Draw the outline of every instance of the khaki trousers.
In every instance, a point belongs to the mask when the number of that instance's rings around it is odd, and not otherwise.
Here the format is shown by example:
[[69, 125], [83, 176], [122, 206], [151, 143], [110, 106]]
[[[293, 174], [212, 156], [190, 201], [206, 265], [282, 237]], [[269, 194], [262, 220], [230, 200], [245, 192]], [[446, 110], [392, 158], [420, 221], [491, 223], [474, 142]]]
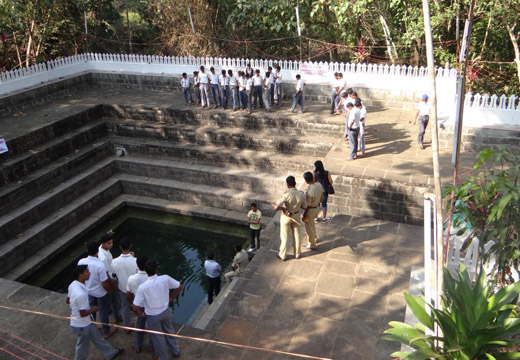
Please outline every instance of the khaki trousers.
[[296, 213], [289, 217], [283, 214], [281, 215], [280, 224], [280, 233], [281, 243], [279, 253], [280, 258], [286, 260], [288, 241], [291, 237], [295, 257], [299, 259], [301, 252], [301, 242], [299, 233], [300, 221], [300, 213]]
[[312, 208], [307, 210], [307, 216], [308, 220], [305, 224], [305, 226], [307, 242], [310, 243], [311, 248], [315, 248], [316, 246], [316, 239], [317, 239], [314, 219], [319, 215], [320, 209], [319, 207], [315, 208]]

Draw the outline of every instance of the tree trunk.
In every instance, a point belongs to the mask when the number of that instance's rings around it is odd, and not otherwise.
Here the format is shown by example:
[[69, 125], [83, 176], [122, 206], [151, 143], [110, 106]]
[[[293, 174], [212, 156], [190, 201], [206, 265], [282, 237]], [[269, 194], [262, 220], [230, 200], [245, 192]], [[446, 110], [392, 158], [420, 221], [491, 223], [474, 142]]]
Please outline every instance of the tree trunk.
[[517, 75], [519, 83], [520, 83], [520, 51], [519, 40], [515, 34], [514, 32], [515, 28], [518, 24], [518, 21], [516, 21], [510, 26], [506, 25], [507, 30], [511, 41], [513, 46], [515, 57], [514, 61], [516, 65], [517, 69]]
[[390, 58], [392, 64], [394, 64], [397, 59], [397, 53], [395, 49], [395, 45], [393, 42], [391, 35], [390, 29], [386, 20], [382, 14], [379, 14], [379, 17], [383, 30], [387, 47], [387, 51]]
[[17, 39], [16, 34], [13, 30], [13, 38], [15, 46], [18, 62], [19, 67], [22, 68], [23, 66], [21, 57], [20, 50]]

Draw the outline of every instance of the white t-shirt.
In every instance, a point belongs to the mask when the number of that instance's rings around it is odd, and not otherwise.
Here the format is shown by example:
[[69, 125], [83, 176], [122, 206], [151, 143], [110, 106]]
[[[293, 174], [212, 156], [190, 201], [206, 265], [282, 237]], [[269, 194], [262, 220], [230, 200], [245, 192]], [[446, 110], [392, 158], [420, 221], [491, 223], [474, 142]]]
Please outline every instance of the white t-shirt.
[[261, 75], [254, 75], [252, 79], [253, 79], [253, 85], [256, 86], [262, 86], [262, 83], [263, 79]]
[[189, 88], [190, 86], [190, 79], [188, 78], [182, 78], [181, 81], [181, 86], [184, 88]]
[[336, 90], [338, 90], [340, 85], [339, 80], [340, 79], [334, 78], [332, 82], [331, 81], [331, 86]]
[[304, 84], [303, 79], [299, 78], [301, 79], [297, 81], [296, 87], [296, 91], [303, 91]]
[[193, 78], [193, 82], [195, 87], [199, 85], [200, 81], [199, 77], [198, 76]]
[[113, 260], [112, 265], [114, 272], [117, 276], [119, 283], [118, 285], [120, 290], [124, 292], [127, 287], [127, 282], [129, 277], [137, 273], [138, 269], [136, 262], [136, 258], [129, 254], [121, 254], [120, 256]]
[[229, 85], [232, 87], [236, 86], [238, 81], [237, 77], [234, 75], [230, 76], [228, 76], [229, 80]]
[[340, 92], [348, 90], [347, 89], [347, 83], [345, 78], [339, 78], [337, 83], [339, 88]]
[[246, 79], [243, 77], [239, 77], [237, 80], [237, 82], [239, 86], [239, 91], [243, 91], [244, 89], [245, 83]]
[[354, 107], [350, 110], [350, 112], [348, 116], [348, 124], [352, 129], [356, 129], [359, 128], [360, 124], [360, 111], [358, 108]]
[[273, 78], [272, 74], [267, 78], [265, 78], [264, 82], [266, 87], [267, 87], [271, 88], [270, 87], [273, 83]]
[[207, 73], [199, 72], [199, 80], [201, 84], [208, 84], [209, 82], [208, 75]]
[[91, 318], [90, 315], [83, 317], [80, 314], [80, 310], [90, 310], [90, 307], [88, 299], [88, 293], [86, 285], [76, 280], [75, 280], [68, 286], [68, 296], [70, 304], [71, 312], [71, 316], [70, 325], [73, 327], [81, 328], [89, 326]]
[[126, 291], [128, 291], [135, 295], [140, 285], [147, 281], [148, 277], [147, 273], [145, 271], [141, 271], [139, 270], [136, 274], [132, 275], [128, 278]]
[[363, 104], [362, 107], [360, 110], [360, 122], [362, 118], [364, 120], [362, 120], [366, 125], [366, 120], [367, 112], [366, 108]]
[[113, 276], [114, 271], [112, 267], [113, 256], [109, 250], [105, 250], [100, 245], [99, 248], [98, 259], [102, 261], [110, 276]]
[[146, 315], [158, 315], [165, 311], [168, 307], [169, 301], [169, 295], [170, 289], [178, 289], [181, 283], [167, 275], [163, 275], [159, 276], [155, 275], [149, 277], [147, 281], [140, 285], [135, 296], [133, 304], [139, 307], [144, 307]]
[[429, 116], [430, 108], [430, 103], [421, 101], [418, 106], [419, 114], [419, 116]]
[[230, 77], [222, 75], [220, 75], [219, 78], [219, 82], [221, 86], [225, 86], [229, 85]]
[[98, 257], [89, 256], [79, 260], [78, 265], [87, 265], [90, 273], [91, 274], [89, 280], [86, 281], [86, 286], [89, 294], [97, 298], [102, 297], [107, 293], [103, 287], [101, 283], [108, 280], [106, 268], [102, 261], [97, 258]]
[[205, 260], [204, 265], [206, 271], [206, 275], [211, 278], [217, 278], [220, 276], [221, 272], [221, 266], [216, 261], [212, 260]]
[[217, 85], [219, 81], [219, 75], [216, 71], [215, 73], [211, 73], [210, 75], [211, 79], [211, 83], [215, 85]]
[[253, 79], [249, 78], [251, 79], [246, 79], [245, 84], [245, 90], [250, 91], [253, 85]]
[[278, 84], [281, 84], [282, 82], [282, 75], [281, 73], [277, 71], [275, 74], [275, 80], [276, 78], [275, 82]]

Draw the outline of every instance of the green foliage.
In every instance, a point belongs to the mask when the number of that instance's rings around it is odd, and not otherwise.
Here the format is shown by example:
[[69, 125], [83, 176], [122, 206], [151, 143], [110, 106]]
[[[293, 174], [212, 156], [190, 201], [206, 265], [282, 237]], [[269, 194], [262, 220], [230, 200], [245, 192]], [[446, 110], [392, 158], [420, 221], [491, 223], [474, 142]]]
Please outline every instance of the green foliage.
[[[510, 347], [520, 342], [519, 338], [512, 338], [520, 332], [520, 320], [517, 313], [516, 305], [520, 291], [520, 283], [512, 284], [494, 293], [491, 285], [487, 280], [485, 272], [481, 269], [475, 284], [462, 264], [455, 280], [446, 267], [444, 271], [444, 293], [442, 297], [442, 309], [438, 310], [426, 303], [422, 297], [405, 294], [406, 300], [410, 308], [421, 324], [414, 327], [400, 322], [390, 322], [391, 328], [386, 330], [383, 339], [402, 343], [413, 348], [412, 352], [396, 352], [391, 355], [408, 360], [436, 359], [451, 360], [496, 359], [520, 359], [520, 353], [515, 352], [501, 353], [501, 348]], [[439, 326], [442, 336], [437, 338], [432, 335], [427, 335], [426, 328], [433, 332], [434, 326]]]
[[[489, 169], [469, 177], [460, 184], [447, 186], [443, 190], [443, 197], [449, 199], [448, 203], [454, 201], [453, 213], [462, 215], [473, 227], [474, 235], [479, 238], [482, 257], [485, 262], [491, 256], [495, 256], [497, 269], [504, 281], [509, 269], [514, 269], [518, 272], [520, 265], [520, 243], [518, 239], [518, 229], [520, 229], [520, 209], [519, 205], [520, 185], [520, 156], [515, 154], [505, 147], [499, 146], [497, 150], [485, 149], [478, 154], [479, 161], [474, 165], [474, 171], [480, 170], [483, 166], [488, 165]], [[496, 241], [487, 254], [482, 252], [483, 247], [490, 240]]]

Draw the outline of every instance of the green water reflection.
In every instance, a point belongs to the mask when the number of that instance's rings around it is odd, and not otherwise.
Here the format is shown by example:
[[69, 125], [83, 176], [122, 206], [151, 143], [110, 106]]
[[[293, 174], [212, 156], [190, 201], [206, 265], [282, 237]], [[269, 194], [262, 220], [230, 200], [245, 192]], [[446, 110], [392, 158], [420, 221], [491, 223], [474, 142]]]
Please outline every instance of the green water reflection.
[[69, 274], [79, 259], [85, 256], [84, 242], [98, 239], [107, 229], [115, 229], [113, 254], [114, 258], [119, 255], [118, 240], [124, 236], [132, 239], [135, 256], [146, 255], [159, 261], [159, 274], [167, 274], [180, 281], [184, 287], [182, 293], [173, 302], [173, 320], [178, 323], [187, 323], [206, 298], [205, 291], [206, 287], [203, 263], [209, 250], [214, 253], [217, 261], [225, 268], [229, 266], [234, 255], [233, 246], [238, 243], [243, 244], [249, 235], [247, 226], [206, 219], [133, 208], [124, 208], [72, 247], [64, 254], [26, 281], [27, 283], [60, 292], [65, 292], [71, 280]]

